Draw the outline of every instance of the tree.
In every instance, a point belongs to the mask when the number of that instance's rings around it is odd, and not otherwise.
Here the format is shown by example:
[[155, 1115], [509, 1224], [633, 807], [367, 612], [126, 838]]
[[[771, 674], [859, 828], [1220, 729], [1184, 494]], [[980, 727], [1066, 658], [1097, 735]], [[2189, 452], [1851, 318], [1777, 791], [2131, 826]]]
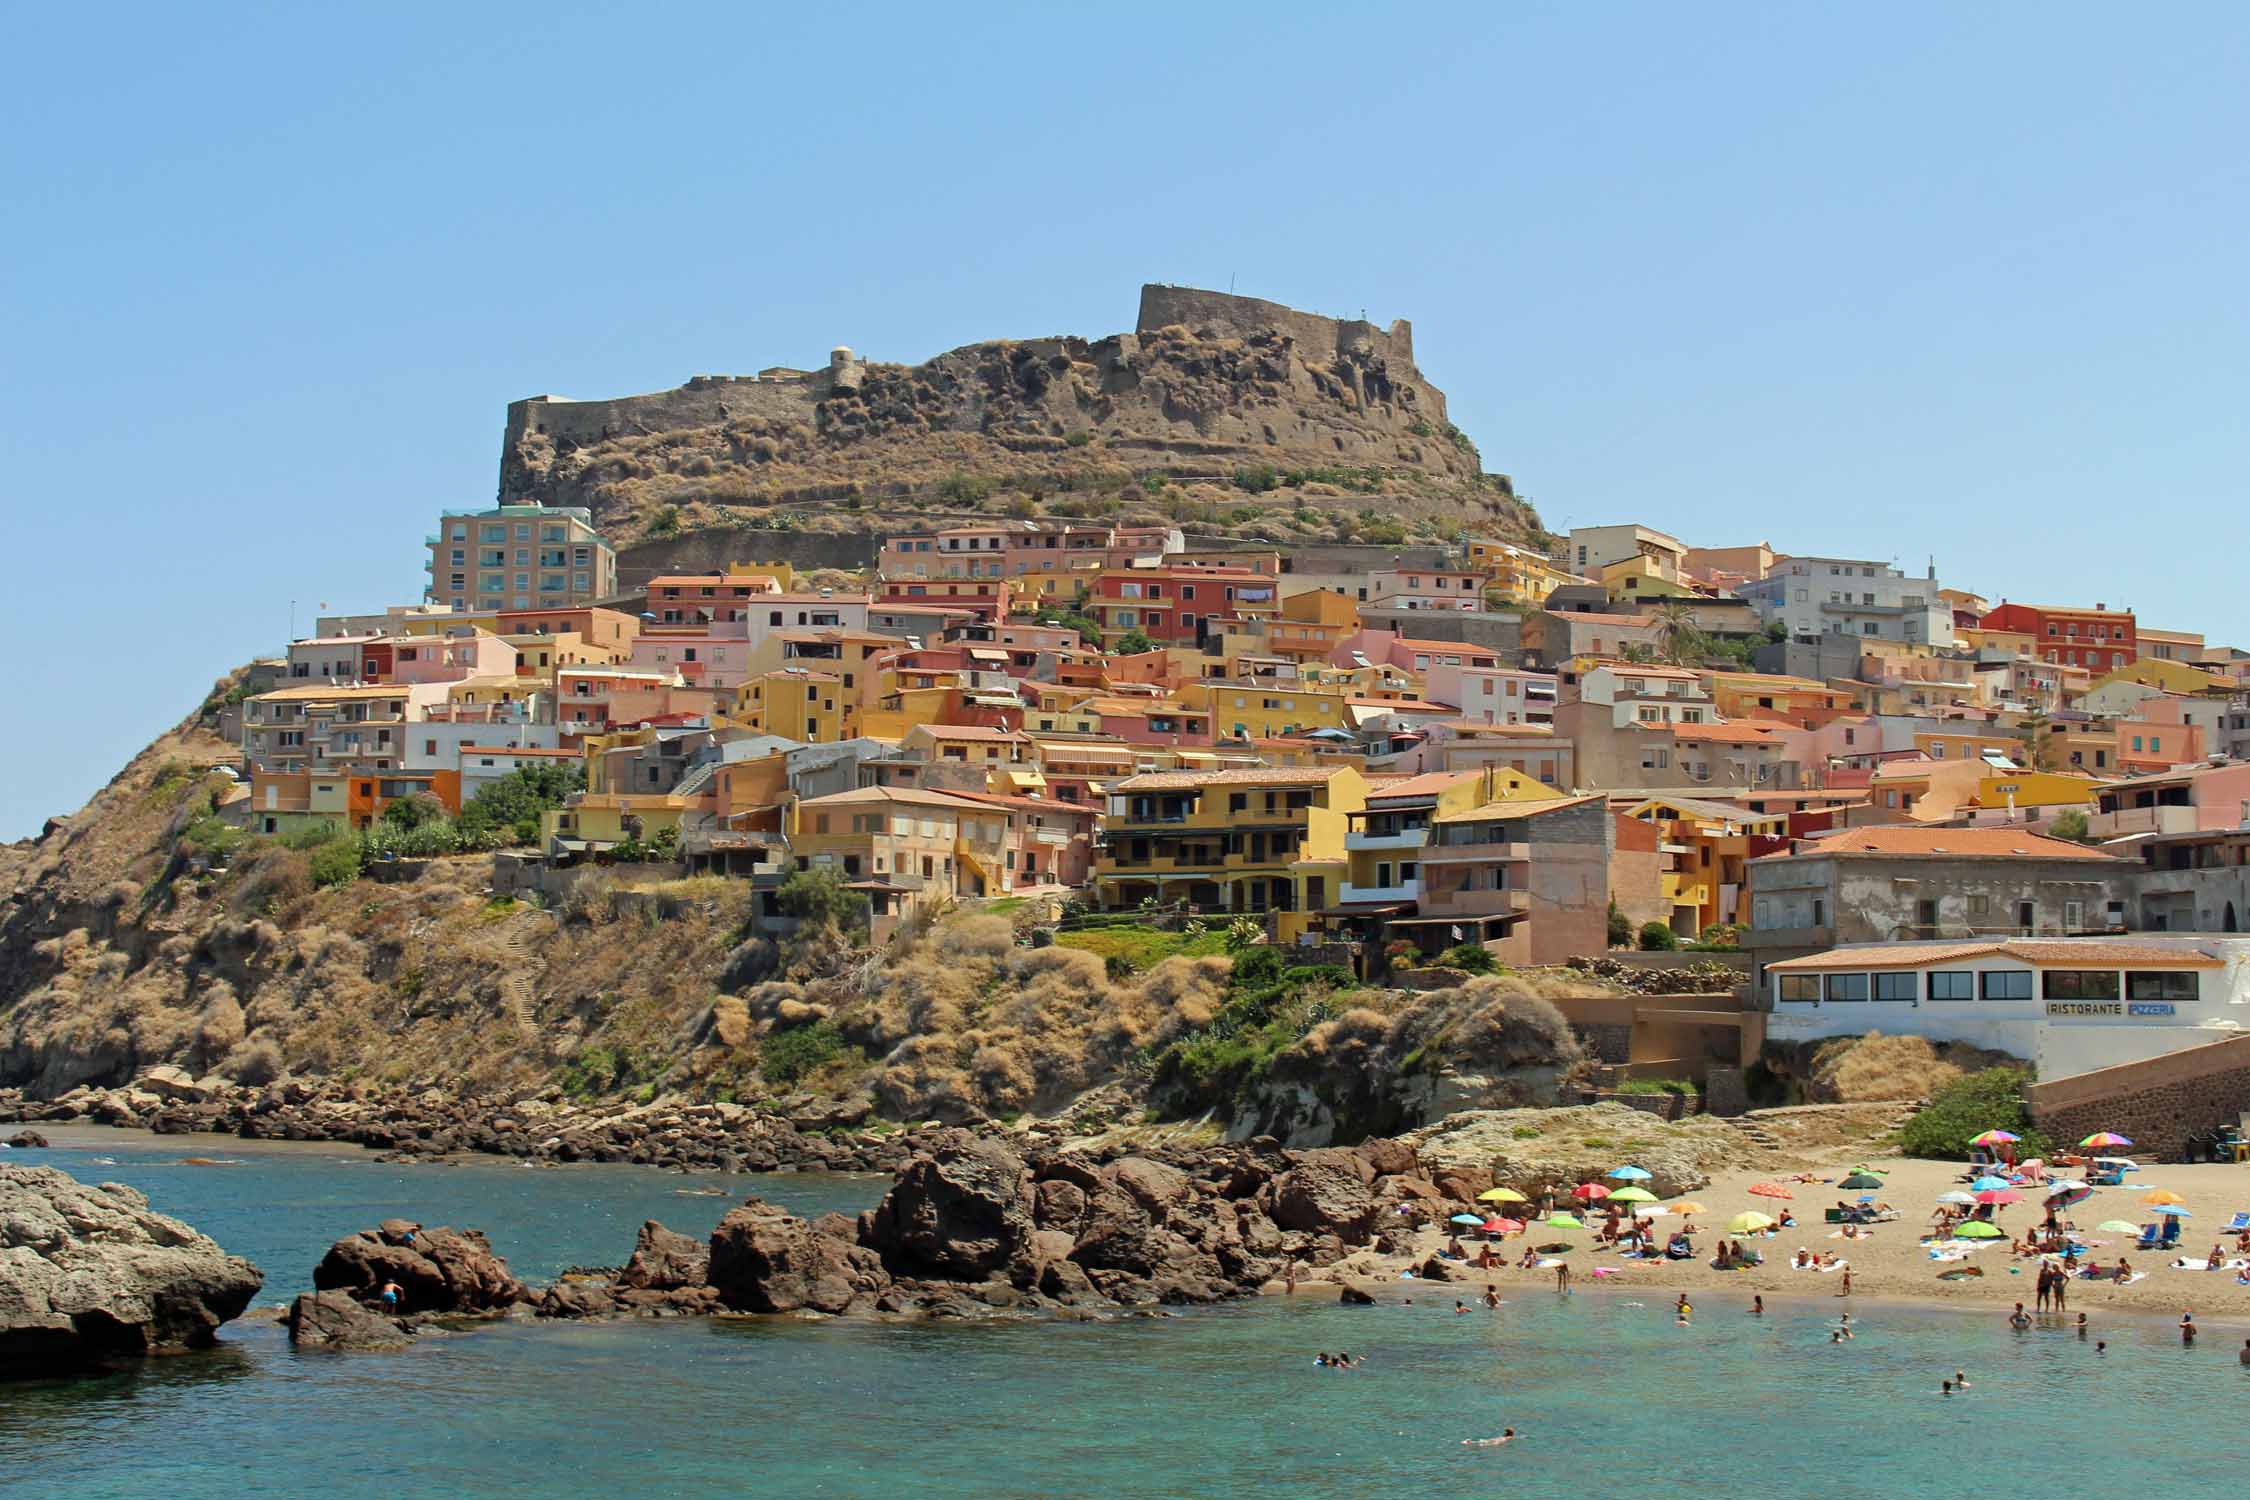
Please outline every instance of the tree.
[[780, 887], [775, 898], [783, 913], [798, 920], [803, 931], [840, 931], [863, 920], [867, 909], [867, 900], [863, 893], [847, 889], [845, 878], [833, 868], [794, 871]]
[[2034, 708], [2025, 714], [2015, 728], [2015, 736], [2024, 747], [2023, 759], [2026, 765], [2037, 772], [2054, 770], [2055, 748], [2053, 741], [2053, 727], [2044, 709]]
[[1113, 649], [1115, 654], [1132, 655], [1148, 652], [1156, 649], [1155, 643], [1143, 632], [1137, 628], [1129, 631], [1120, 638]]
[[2089, 830], [2089, 820], [2083, 811], [2073, 808], [2058, 813], [2051, 822], [2047, 830], [2048, 836], [2058, 839], [2083, 843], [2092, 842]]
[[1657, 652], [1666, 661], [1681, 664], [1698, 659], [1710, 648], [1708, 640], [1696, 622], [1692, 606], [1680, 600], [1665, 600], [1652, 609]]
[[398, 829], [408, 831], [443, 820], [446, 816], [443, 806], [432, 796], [419, 793], [394, 799], [384, 807], [382, 818], [385, 823]]
[[1610, 948], [1626, 948], [1633, 942], [1633, 931], [1629, 920], [1613, 899], [1609, 902], [1607, 914], [1607, 941]]
[[529, 844], [537, 840], [541, 813], [562, 804], [568, 796], [584, 786], [584, 771], [580, 764], [542, 764], [519, 769], [484, 787], [464, 805], [456, 824], [464, 844], [473, 847], [492, 847], [504, 843]]

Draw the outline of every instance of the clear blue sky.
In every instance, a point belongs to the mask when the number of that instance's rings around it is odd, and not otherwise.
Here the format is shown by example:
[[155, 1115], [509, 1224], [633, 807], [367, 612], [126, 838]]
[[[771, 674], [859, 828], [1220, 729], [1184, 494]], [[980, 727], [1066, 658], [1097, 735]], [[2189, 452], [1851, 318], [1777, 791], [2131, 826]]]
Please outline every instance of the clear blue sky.
[[2132, 604], [2148, 623], [2243, 640], [2250, 13], [2238, 5], [1765, 7], [1479, 5], [1413, 13], [1295, 3], [1262, 7], [743, 6], [473, 7], [6, 7], [10, 84], [0, 95], [0, 476], [14, 570], [0, 598], [13, 664], [0, 837], [75, 806], [228, 667], [283, 641], [291, 605], [365, 609], [419, 597], [419, 542], [435, 509], [490, 501], [505, 402], [537, 391], [592, 397], [667, 388], [694, 373], [816, 361], [834, 342], [904, 361], [984, 337], [1125, 329], [1144, 279], [1227, 287], [1322, 311], [1414, 319], [1421, 361], [1485, 453], [1558, 526], [1639, 519], [1698, 541], [1895, 557], [1996, 596]]

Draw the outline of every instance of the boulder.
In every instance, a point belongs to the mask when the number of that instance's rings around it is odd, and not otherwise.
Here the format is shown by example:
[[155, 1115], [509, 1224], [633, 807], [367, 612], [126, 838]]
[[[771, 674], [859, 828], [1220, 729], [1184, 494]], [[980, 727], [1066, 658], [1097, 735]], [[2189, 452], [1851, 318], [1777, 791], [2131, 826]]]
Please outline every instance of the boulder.
[[339, 1352], [394, 1350], [408, 1347], [412, 1336], [397, 1320], [379, 1315], [340, 1290], [302, 1294], [293, 1300], [285, 1320], [293, 1345]]
[[1335, 1235], [1349, 1243], [1361, 1243], [1366, 1239], [1377, 1208], [1361, 1170], [1364, 1162], [1351, 1152], [1321, 1151], [1300, 1153], [1292, 1168], [1276, 1180], [1273, 1220], [1284, 1229]]
[[1088, 1199], [1086, 1191], [1073, 1182], [1058, 1179], [1038, 1182], [1034, 1197], [1034, 1219], [1041, 1228], [1055, 1228], [1075, 1232], [1086, 1210]]
[[165, 1101], [179, 1103], [200, 1103], [210, 1098], [215, 1091], [213, 1086], [199, 1082], [182, 1068], [167, 1064], [149, 1068], [131, 1085], [132, 1089]]
[[1372, 1306], [1376, 1302], [1372, 1295], [1356, 1287], [1346, 1284], [1340, 1288], [1339, 1301], [1340, 1305], [1357, 1306]]
[[643, 1223], [632, 1255], [613, 1283], [622, 1290], [671, 1291], [708, 1285], [710, 1244], [668, 1230], [656, 1220]]
[[871, 1250], [825, 1232], [773, 1205], [754, 1199], [729, 1212], [713, 1232], [709, 1252], [709, 1280], [726, 1306], [747, 1312], [776, 1313], [808, 1310], [831, 1314], [844, 1312], [856, 1298], [881, 1292], [891, 1282], [879, 1256]]
[[335, 1243], [314, 1270], [315, 1289], [344, 1291], [363, 1302], [375, 1302], [384, 1284], [396, 1282], [401, 1290], [399, 1312], [472, 1314], [494, 1313], [534, 1299], [528, 1287], [511, 1275], [481, 1231], [458, 1231], [448, 1227], [424, 1228], [408, 1221], [388, 1220], [378, 1230], [362, 1232]]
[[37, 1131], [21, 1131], [9, 1138], [7, 1144], [14, 1149], [48, 1149], [50, 1145], [49, 1139]]
[[1375, 1176], [1417, 1176], [1421, 1169], [1413, 1148], [1405, 1143], [1394, 1139], [1372, 1139], [1361, 1143], [1353, 1149], [1366, 1163]]
[[566, 1319], [590, 1319], [614, 1315], [620, 1308], [616, 1300], [604, 1287], [584, 1282], [562, 1282], [546, 1289], [535, 1308], [536, 1315], [543, 1318]]
[[999, 1142], [980, 1139], [960, 1129], [938, 1132], [928, 1150], [911, 1159], [872, 1216], [867, 1239], [895, 1274], [935, 1280], [979, 1281], [993, 1279], [1022, 1258], [1034, 1227], [1029, 1176], [1020, 1157]]
[[1152, 1273], [1165, 1259], [1166, 1249], [1157, 1227], [1139, 1201], [1119, 1186], [1105, 1185], [1089, 1202], [1070, 1258], [1088, 1268], [1121, 1271], [1143, 1276]]
[[258, 1268], [176, 1219], [150, 1212], [145, 1195], [116, 1183], [90, 1187], [53, 1168], [0, 1166], [0, 1375], [45, 1374], [75, 1364], [207, 1346], [220, 1325], [240, 1315], [264, 1280]]
[[1161, 1221], [1191, 1192], [1191, 1180], [1185, 1171], [1142, 1157], [1128, 1156], [1107, 1168], [1107, 1177], [1132, 1196], [1153, 1219]]

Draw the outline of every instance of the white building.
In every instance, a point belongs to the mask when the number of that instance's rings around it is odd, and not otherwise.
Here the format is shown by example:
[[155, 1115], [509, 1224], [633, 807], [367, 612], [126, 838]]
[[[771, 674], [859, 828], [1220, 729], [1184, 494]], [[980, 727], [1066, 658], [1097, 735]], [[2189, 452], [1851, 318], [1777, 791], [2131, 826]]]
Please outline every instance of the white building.
[[1886, 563], [1858, 559], [1790, 557], [1777, 560], [1767, 578], [1743, 584], [1736, 591], [1768, 621], [1781, 620], [1793, 639], [1811, 641], [1823, 636], [1846, 636], [1951, 647], [1955, 643], [1951, 607], [1943, 597], [1932, 567], [1925, 578], [1911, 578]]
[[1553, 561], [1581, 577], [1598, 580], [1606, 566], [1644, 556], [1650, 560], [1654, 576], [1678, 584], [1686, 548], [1675, 536], [1634, 524], [1577, 527], [1556, 544]]
[[2004, 1052], [2034, 1063], [2042, 1080], [2050, 1081], [2103, 1067], [2151, 1058], [2239, 1034], [2250, 1015], [2250, 938], [2203, 935], [2138, 934], [2131, 937], [1857, 944], [1766, 965], [1772, 1005], [1766, 1035], [1773, 1042], [1799, 1042], [1865, 1034], [1912, 1035]]

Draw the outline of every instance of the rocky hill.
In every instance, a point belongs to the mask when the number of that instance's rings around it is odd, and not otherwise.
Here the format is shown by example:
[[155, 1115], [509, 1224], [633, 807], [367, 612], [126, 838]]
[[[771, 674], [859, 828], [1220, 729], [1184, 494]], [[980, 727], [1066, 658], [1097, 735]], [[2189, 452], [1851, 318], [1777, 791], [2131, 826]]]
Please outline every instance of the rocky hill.
[[1448, 419], [1444, 394], [1416, 366], [1410, 326], [1329, 319], [1250, 298], [1148, 285], [1132, 333], [990, 341], [948, 351], [915, 366], [869, 362], [840, 347], [819, 370], [776, 368], [745, 376], [698, 376], [672, 391], [600, 401], [538, 396], [510, 405], [500, 467], [500, 495], [590, 508], [618, 543], [712, 527], [855, 529], [877, 522], [867, 511], [911, 507], [970, 513], [1093, 515], [1129, 508], [1209, 526], [1262, 527], [1275, 538], [1350, 536], [1352, 517], [1371, 508], [1438, 533], [1466, 525], [1510, 536], [1535, 532], [1538, 521], [1504, 476], [1484, 473], [1475, 445]]

